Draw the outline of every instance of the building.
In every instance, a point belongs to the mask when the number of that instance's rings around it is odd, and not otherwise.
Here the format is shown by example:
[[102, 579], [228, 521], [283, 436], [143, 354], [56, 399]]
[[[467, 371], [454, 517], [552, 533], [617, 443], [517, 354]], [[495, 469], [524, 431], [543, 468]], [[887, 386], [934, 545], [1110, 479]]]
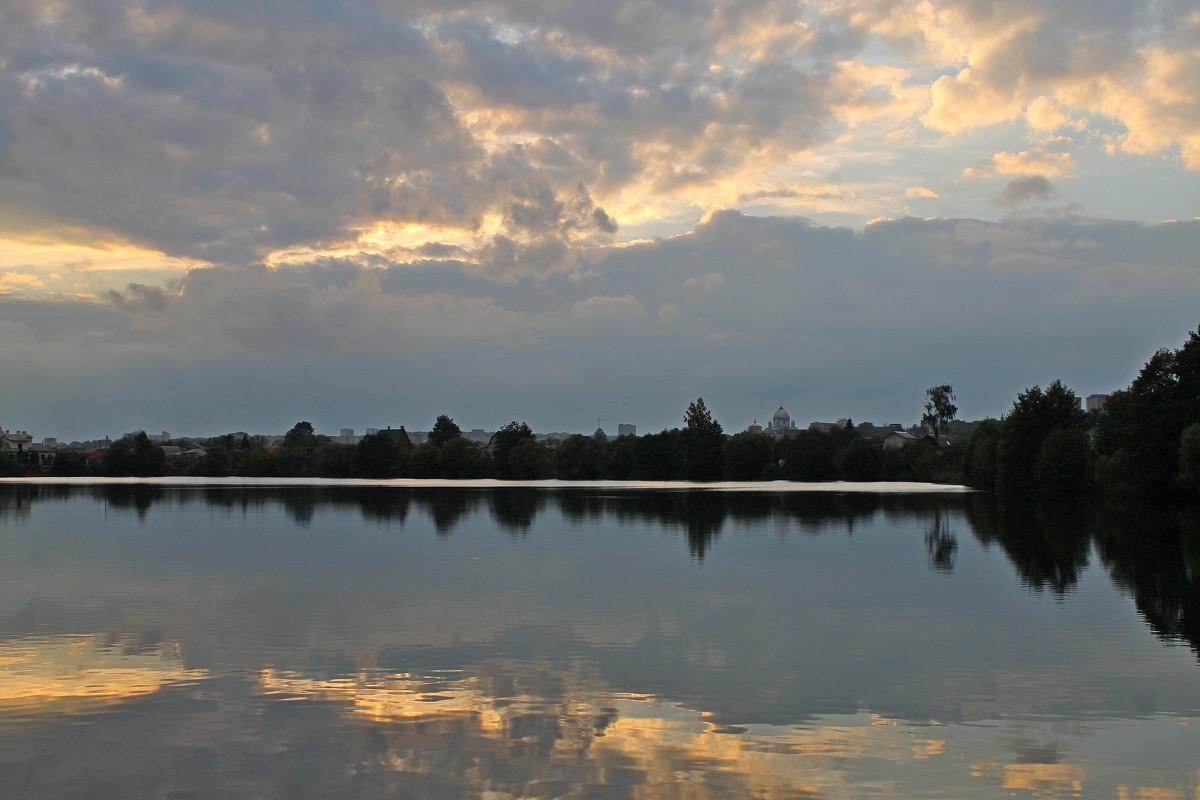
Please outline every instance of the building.
[[14, 454], [19, 458], [30, 450], [33, 442], [33, 438], [27, 431], [7, 431], [0, 429], [0, 454]]
[[46, 466], [52, 463], [57, 452], [57, 448], [34, 444], [32, 435], [25, 431], [5, 431], [0, 428], [0, 456], [9, 456], [22, 465], [31, 465]]
[[345, 445], [353, 445], [357, 444], [361, 441], [362, 437], [356, 436], [353, 428], [341, 428], [338, 436], [334, 437], [330, 437], [333, 443]]
[[882, 449], [889, 450], [900, 449], [920, 440], [920, 438], [913, 434], [905, 431], [894, 431], [884, 438], [881, 443]]
[[632, 424], [618, 424], [617, 429], [617, 433], [618, 437], [625, 436], [636, 436], [636, 425]]
[[950, 447], [954, 442], [948, 437], [943, 435], [935, 436], [931, 434], [918, 435], [904, 431], [894, 431], [881, 440], [881, 447], [885, 450], [901, 449], [914, 443], [921, 442], [935, 448], [941, 448]]
[[794, 435], [797, 431], [796, 424], [789, 413], [781, 404], [772, 416], [770, 421], [763, 432], [776, 438], [783, 438], [790, 435]]
[[415, 447], [403, 425], [398, 429], [393, 429], [389, 426], [387, 429], [378, 431], [378, 435], [383, 436], [391, 441], [400, 452], [409, 452]]
[[1091, 394], [1086, 397], [1085, 402], [1085, 410], [1089, 412], [1102, 410], [1106, 402], [1110, 396], [1109, 394]]
[[834, 431], [846, 428], [848, 420], [844, 418], [840, 418], [835, 422], [821, 422], [817, 421], [810, 423], [809, 430], [824, 433], [830, 433]]
[[780, 439], [795, 435], [799, 430], [791, 416], [781, 404], [765, 427], [756, 419], [747, 427], [746, 431], [752, 433], [759, 433], [771, 436], [776, 439]]

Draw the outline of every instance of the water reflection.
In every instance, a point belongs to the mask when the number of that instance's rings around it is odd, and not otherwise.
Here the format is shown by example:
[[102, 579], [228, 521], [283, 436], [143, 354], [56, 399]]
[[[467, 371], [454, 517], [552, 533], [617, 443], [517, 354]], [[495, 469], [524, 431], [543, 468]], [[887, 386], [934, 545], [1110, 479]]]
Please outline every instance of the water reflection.
[[982, 543], [999, 545], [1016, 568], [1024, 585], [1038, 591], [1049, 591], [1060, 596], [1072, 592], [1079, 581], [1080, 573], [1087, 567], [1092, 535], [1091, 507], [1083, 500], [1016, 499], [1007, 501], [989, 497], [981, 497], [967, 503], [969, 519], [976, 535]]
[[1199, 521], [1195, 512], [1081, 504], [1002, 506], [985, 497], [502, 490], [73, 488], [24, 486], [0, 491], [0, 797], [116, 796], [655, 797], [1063, 796], [1197, 797], [1195, 753], [1200, 742]]
[[958, 547], [958, 540], [951, 527], [948, 513], [939, 506], [933, 510], [932, 520], [928, 525], [925, 532], [925, 542], [929, 555], [930, 565], [934, 570], [945, 573], [953, 573]]
[[1166, 641], [1187, 643], [1195, 654], [1200, 658], [1200, 508], [1147, 511], [1142, 506], [1108, 504], [1096, 516], [1095, 534], [1099, 556], [1115, 582], [1131, 594], [1140, 612], [1157, 635]]

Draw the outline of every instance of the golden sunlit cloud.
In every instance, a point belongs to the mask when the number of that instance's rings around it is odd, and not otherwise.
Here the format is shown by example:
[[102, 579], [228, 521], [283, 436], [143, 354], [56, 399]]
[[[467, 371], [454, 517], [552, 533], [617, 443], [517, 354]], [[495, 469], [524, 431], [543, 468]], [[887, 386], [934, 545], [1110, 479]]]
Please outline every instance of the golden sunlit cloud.
[[0, 274], [0, 293], [14, 293], [22, 291], [24, 289], [31, 289], [42, 288], [45, 284], [36, 275], [7, 271]]
[[1056, 177], [1066, 174], [1074, 165], [1074, 160], [1069, 153], [1049, 152], [1036, 149], [1013, 153], [1003, 152], [995, 154], [992, 160], [997, 174], [1006, 175], [1038, 174], [1047, 177]]
[[1026, 110], [1026, 121], [1031, 129], [1042, 132], [1052, 132], [1072, 123], [1072, 119], [1061, 107], [1058, 103], [1049, 97], [1042, 95], [1029, 104]]
[[131, 279], [159, 283], [204, 264], [196, 260], [175, 257], [134, 245], [111, 242], [95, 246], [65, 242], [53, 242], [41, 238], [27, 239], [0, 236], [0, 264], [12, 268], [0, 273], [0, 292], [16, 294], [49, 293], [92, 296], [110, 288], [123, 288]]

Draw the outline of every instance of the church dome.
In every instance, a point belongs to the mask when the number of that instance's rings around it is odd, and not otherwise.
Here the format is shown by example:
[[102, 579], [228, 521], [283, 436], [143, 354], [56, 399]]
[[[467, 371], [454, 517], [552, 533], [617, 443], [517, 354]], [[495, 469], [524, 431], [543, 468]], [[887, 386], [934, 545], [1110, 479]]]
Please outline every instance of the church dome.
[[781, 405], [772, 417], [772, 427], [777, 428], [786, 428], [790, 427], [791, 419], [790, 415]]

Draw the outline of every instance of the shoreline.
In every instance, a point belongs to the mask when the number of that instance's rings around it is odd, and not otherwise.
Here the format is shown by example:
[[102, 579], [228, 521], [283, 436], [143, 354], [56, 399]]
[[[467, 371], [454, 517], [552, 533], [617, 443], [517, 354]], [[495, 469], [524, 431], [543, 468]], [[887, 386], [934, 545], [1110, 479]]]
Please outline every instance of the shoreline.
[[74, 486], [137, 485], [183, 488], [256, 488], [320, 487], [337, 488], [445, 488], [478, 489], [524, 488], [550, 491], [588, 489], [643, 491], [705, 491], [728, 492], [907, 494], [962, 494], [977, 491], [963, 485], [914, 482], [810, 482], [772, 481], [741, 482], [637, 481], [573, 481], [553, 479], [529, 481], [515, 481], [492, 479], [362, 479], [356, 478], [198, 477], [186, 476], [114, 477], [73, 476], [69, 477], [0, 477], [0, 485], [51, 485]]

